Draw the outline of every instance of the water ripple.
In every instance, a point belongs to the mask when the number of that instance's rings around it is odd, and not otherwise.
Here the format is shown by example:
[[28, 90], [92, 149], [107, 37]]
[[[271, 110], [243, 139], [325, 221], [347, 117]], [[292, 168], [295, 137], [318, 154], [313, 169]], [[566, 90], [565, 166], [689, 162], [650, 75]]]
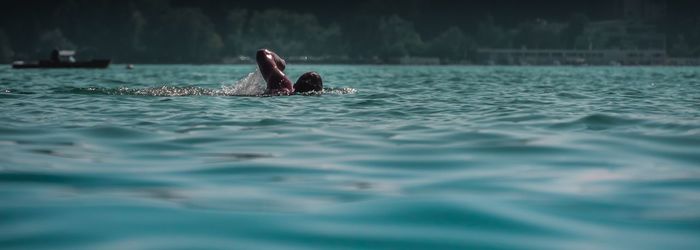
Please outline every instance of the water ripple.
[[261, 96], [264, 86], [253, 65], [142, 65], [129, 72], [118, 66], [103, 70], [0, 70], [0, 188], [0, 248], [101, 249], [163, 248], [336, 249], [698, 249], [700, 169], [700, 85], [698, 68], [622, 67], [435, 67], [290, 65], [286, 73], [293, 77], [312, 70], [322, 74], [326, 88], [321, 94], [274, 97]]

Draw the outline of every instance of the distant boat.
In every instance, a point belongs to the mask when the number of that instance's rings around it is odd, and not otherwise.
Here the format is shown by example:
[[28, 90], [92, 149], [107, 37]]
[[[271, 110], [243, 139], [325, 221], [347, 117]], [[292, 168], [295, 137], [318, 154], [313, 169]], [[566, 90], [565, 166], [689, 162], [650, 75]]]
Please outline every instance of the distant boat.
[[109, 59], [95, 59], [88, 61], [76, 61], [73, 56], [75, 55], [75, 51], [67, 50], [54, 50], [51, 54], [51, 60], [41, 60], [37, 62], [32, 62], [16, 61], [12, 63], [12, 68], [16, 69], [37, 68], [107, 68], [112, 61]]

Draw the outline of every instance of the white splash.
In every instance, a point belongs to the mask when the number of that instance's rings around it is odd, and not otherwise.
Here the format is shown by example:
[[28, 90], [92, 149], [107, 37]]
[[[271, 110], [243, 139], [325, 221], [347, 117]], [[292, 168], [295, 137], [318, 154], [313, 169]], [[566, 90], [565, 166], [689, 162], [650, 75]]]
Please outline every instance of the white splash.
[[357, 93], [357, 90], [352, 88], [346, 87], [342, 88], [323, 88], [325, 89], [321, 92], [324, 94], [338, 95], [355, 94]]
[[255, 96], [262, 95], [266, 89], [266, 85], [264, 80], [260, 72], [256, 68], [256, 71], [249, 74], [244, 78], [232, 85], [224, 85], [221, 89], [216, 91], [218, 95], [241, 96]]
[[[213, 89], [194, 86], [187, 86], [181, 87], [164, 85], [159, 87], [141, 88], [136, 88], [120, 87], [115, 89], [90, 87], [86, 88], [75, 88], [73, 91], [80, 93], [86, 93], [116, 95], [156, 96], [264, 96], [266, 89], [266, 83], [258, 69], [240, 80], [230, 85], [223, 85], [218, 89]], [[317, 92], [299, 93], [302, 95], [325, 95], [323, 94], [336, 95], [355, 94], [357, 90], [350, 88], [325, 88], [321, 91]]]

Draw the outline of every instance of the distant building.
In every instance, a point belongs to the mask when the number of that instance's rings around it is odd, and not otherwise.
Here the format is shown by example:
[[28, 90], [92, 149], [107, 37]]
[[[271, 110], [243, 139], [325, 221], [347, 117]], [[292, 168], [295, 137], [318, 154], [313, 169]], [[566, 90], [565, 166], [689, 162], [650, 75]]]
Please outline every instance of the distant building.
[[588, 24], [581, 35], [576, 40], [576, 47], [580, 49], [610, 49], [633, 50], [650, 49], [655, 50], [657, 49], [666, 50], [666, 35], [658, 32], [656, 26], [643, 23], [619, 19], [621, 20], [613, 20], [593, 22]]
[[665, 50], [576, 50], [544, 49], [530, 50], [526, 49], [481, 49], [477, 50], [478, 63], [485, 64], [510, 65], [660, 65], [667, 64], [667, 55]]
[[627, 20], [648, 21], [653, 22], [661, 20], [666, 17], [667, 5], [667, 0], [618, 0], [612, 2], [616, 11], [617, 18], [623, 18]]
[[700, 65], [700, 58], [696, 57], [669, 57], [667, 61], [667, 65], [684, 66], [696, 66]]
[[406, 56], [398, 59], [398, 63], [404, 65], [438, 65], [441, 63], [439, 58], [435, 57], [412, 57]]

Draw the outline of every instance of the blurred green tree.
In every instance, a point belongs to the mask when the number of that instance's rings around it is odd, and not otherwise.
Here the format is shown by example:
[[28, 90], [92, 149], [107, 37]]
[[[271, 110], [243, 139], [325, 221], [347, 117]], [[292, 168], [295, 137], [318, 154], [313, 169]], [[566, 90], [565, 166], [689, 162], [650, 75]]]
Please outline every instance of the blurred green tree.
[[392, 16], [382, 18], [379, 23], [378, 29], [380, 40], [379, 48], [380, 46], [379, 56], [386, 61], [395, 58], [414, 55], [422, 49], [423, 42], [420, 36], [416, 31], [412, 23], [403, 19], [396, 15], [390, 15]]
[[495, 23], [493, 16], [487, 14], [481, 23], [480, 21], [477, 26], [476, 39], [477, 43], [479, 47], [488, 48], [504, 48], [509, 47], [509, 35], [504, 29], [497, 25]]
[[219, 58], [219, 53], [223, 47], [223, 42], [221, 38], [215, 31], [214, 26], [208, 17], [202, 13], [200, 9], [194, 8], [178, 8], [170, 10], [158, 19], [156, 25], [151, 27], [152, 31], [148, 40], [149, 42], [147, 46], [153, 56], [163, 61], [167, 61], [181, 63], [193, 62], [200, 63], [217, 61]]
[[[39, 37], [38, 48], [44, 51], [49, 51], [54, 48], [63, 49], [76, 49], [75, 44], [65, 37], [60, 29], [56, 28], [55, 29], [47, 30], [41, 33]], [[48, 55], [48, 53], [45, 54]]]
[[250, 51], [244, 51], [245, 48], [250, 46], [246, 42], [246, 38], [245, 29], [247, 24], [247, 20], [249, 16], [249, 11], [246, 9], [236, 9], [228, 12], [225, 20], [224, 27], [224, 31], [223, 35], [225, 38], [225, 54], [229, 56], [236, 56], [250, 54]]
[[248, 23], [246, 32], [242, 34], [246, 42], [241, 43], [241, 51], [249, 52], [261, 48], [265, 47], [274, 49], [282, 54], [295, 56], [308, 55], [317, 55], [337, 53], [338, 49], [342, 48], [341, 42], [342, 32], [340, 28], [337, 24], [332, 24], [326, 27], [322, 26], [314, 15], [298, 13], [280, 10], [267, 10], [260, 12], [254, 12]]
[[0, 29], [0, 62], [8, 62], [13, 58], [14, 54], [14, 52], [11, 47], [10, 41], [5, 33], [3, 29]]
[[559, 49], [563, 47], [560, 37], [560, 32], [555, 25], [550, 25], [546, 20], [537, 19], [537, 20], [521, 23], [518, 27], [514, 37], [513, 38], [513, 45], [517, 48], [540, 49]]
[[582, 35], [585, 28], [588, 24], [589, 20], [587, 16], [580, 13], [576, 13], [571, 16], [568, 22], [567, 26], [562, 32], [562, 39], [567, 49], [575, 49], [576, 41], [577, 38]]
[[442, 62], [452, 63], [461, 61], [469, 57], [469, 53], [475, 49], [475, 42], [470, 38], [459, 28], [455, 26], [452, 26], [432, 40], [430, 41], [428, 53], [429, 55], [438, 56]]

